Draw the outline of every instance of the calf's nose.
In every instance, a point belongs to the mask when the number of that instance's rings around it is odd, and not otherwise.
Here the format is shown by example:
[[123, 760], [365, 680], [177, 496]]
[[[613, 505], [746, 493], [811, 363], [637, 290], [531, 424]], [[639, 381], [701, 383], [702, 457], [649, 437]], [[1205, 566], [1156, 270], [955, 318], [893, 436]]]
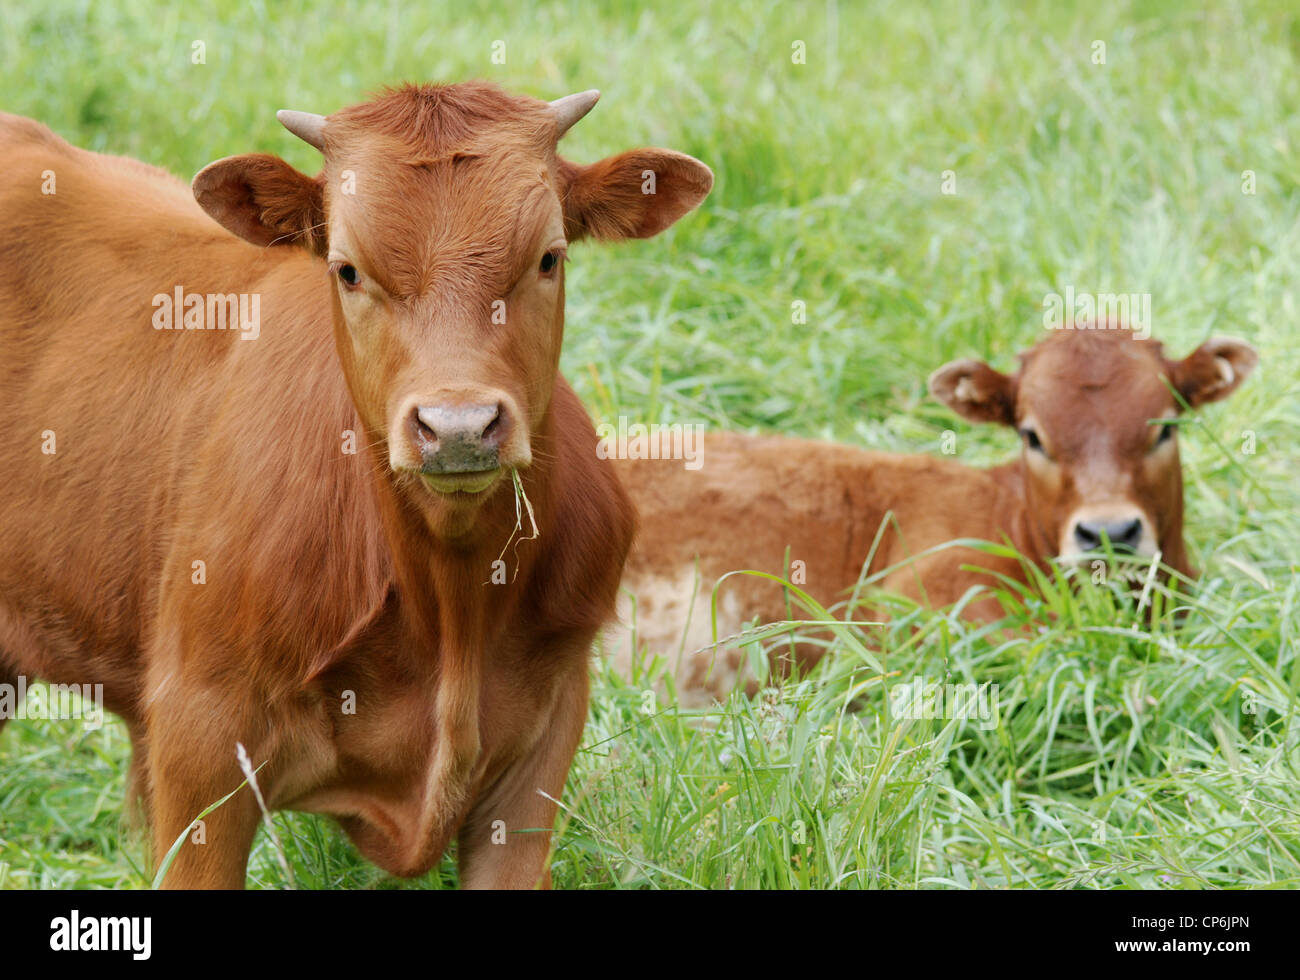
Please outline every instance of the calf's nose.
[[499, 467], [499, 449], [507, 434], [510, 421], [503, 405], [499, 403], [415, 406], [409, 420], [415, 442], [420, 452], [424, 471], [430, 473], [460, 473], [490, 471]]
[[1143, 521], [1139, 518], [1112, 520], [1080, 520], [1074, 527], [1074, 537], [1080, 548], [1086, 551], [1098, 550], [1102, 547], [1102, 535], [1109, 539], [1114, 550], [1136, 551], [1143, 532]]

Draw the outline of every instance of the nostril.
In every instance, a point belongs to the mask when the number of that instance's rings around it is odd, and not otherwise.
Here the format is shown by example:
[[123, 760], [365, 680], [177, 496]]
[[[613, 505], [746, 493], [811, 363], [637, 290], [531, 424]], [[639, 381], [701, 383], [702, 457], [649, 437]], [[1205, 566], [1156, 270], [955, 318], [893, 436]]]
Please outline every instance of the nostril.
[[1115, 526], [1112, 541], [1117, 544], [1122, 544], [1135, 547], [1141, 538], [1142, 530], [1142, 520], [1132, 518], [1129, 522]]
[[504, 432], [504, 414], [502, 406], [498, 402], [494, 415], [482, 432], [481, 439], [485, 445], [495, 445]]
[[416, 435], [425, 441], [434, 442], [438, 441], [433, 410], [426, 408], [417, 408], [412, 412], [411, 423]]
[[1075, 525], [1074, 534], [1076, 540], [1083, 549], [1088, 550], [1096, 548], [1100, 543], [1100, 537], [1098, 531], [1093, 527], [1083, 522], [1081, 522]]

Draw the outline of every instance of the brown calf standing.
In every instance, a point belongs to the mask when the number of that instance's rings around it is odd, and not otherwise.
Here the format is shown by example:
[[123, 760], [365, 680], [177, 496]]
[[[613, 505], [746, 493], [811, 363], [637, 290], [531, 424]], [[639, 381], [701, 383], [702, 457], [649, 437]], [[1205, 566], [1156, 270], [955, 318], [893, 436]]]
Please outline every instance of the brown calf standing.
[[[1021, 562], [965, 547], [944, 548], [907, 563], [911, 557], [959, 538], [1010, 543], [1034, 562], [1098, 550], [1104, 534], [1114, 546], [1148, 558], [1160, 550], [1162, 563], [1189, 577], [1193, 574], [1182, 537], [1183, 498], [1176, 425], [1151, 421], [1174, 418], [1181, 408], [1163, 379], [1167, 379], [1192, 408], [1228, 396], [1258, 361], [1254, 349], [1237, 339], [1211, 339], [1182, 361], [1167, 360], [1157, 342], [1136, 338], [1126, 329], [1057, 332], [1022, 355], [1019, 370], [1009, 376], [973, 359], [952, 362], [931, 375], [930, 391], [967, 420], [1008, 425], [1020, 433], [1023, 449], [1016, 461], [988, 469], [975, 469], [949, 459], [872, 452], [830, 443], [707, 432], [698, 453], [698, 470], [673, 460], [620, 460], [616, 467], [639, 512], [639, 531], [623, 584], [634, 597], [638, 643], [668, 659], [685, 702], [700, 703], [731, 690], [745, 671], [739, 648], [712, 649], [711, 596], [715, 581], [730, 570], [753, 569], [787, 578], [786, 550], [812, 596], [827, 607], [850, 596], [879, 533], [881, 537], [868, 573], [890, 568], [880, 586], [939, 608], [954, 603], [975, 586], [994, 586], [997, 574], [1025, 581]], [[788, 619], [784, 589], [755, 576], [732, 576], [719, 590], [719, 638], [736, 634], [750, 621], [770, 622]], [[626, 603], [607, 642], [619, 671], [631, 672], [633, 603]], [[984, 595], [963, 608], [972, 617], [996, 618], [1001, 610], [996, 598]]]
[[[264, 153], [226, 158], [202, 170], [190, 191], [165, 173], [133, 161], [79, 151], [31, 120], [0, 115], [0, 261], [0, 396], [7, 418], [0, 454], [0, 675], [103, 685], [106, 706], [126, 719], [134, 745], [133, 786], [147, 796], [158, 859], [203, 809], [240, 785], [235, 743], [246, 745], [268, 805], [335, 815], [364, 854], [397, 875], [431, 868], [456, 833], [464, 885], [528, 887], [549, 882], [545, 857], [558, 796], [585, 721], [589, 644], [612, 606], [634, 519], [579, 401], [557, 371], [563, 327], [565, 249], [579, 239], [653, 236], [702, 200], [713, 180], [703, 163], [669, 150], [635, 150], [583, 167], [558, 157], [555, 143], [596, 102], [594, 91], [547, 103], [476, 84], [401, 88], [327, 117], [282, 111], [284, 125], [324, 154], [324, 170], [313, 178]], [[182, 846], [167, 885], [241, 887], [259, 812], [247, 788], [206, 818], [205, 841]], [[517, 530], [516, 477], [532, 508]]]

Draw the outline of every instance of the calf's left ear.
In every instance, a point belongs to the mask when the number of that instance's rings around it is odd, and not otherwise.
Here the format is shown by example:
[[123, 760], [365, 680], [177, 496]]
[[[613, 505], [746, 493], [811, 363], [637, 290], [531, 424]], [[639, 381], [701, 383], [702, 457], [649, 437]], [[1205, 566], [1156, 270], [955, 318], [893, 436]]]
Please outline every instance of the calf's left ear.
[[976, 422], [990, 422], [1011, 425], [1015, 423], [1015, 380], [995, 370], [984, 362], [968, 359], [962, 359], [948, 363], [934, 372], [928, 380], [929, 389], [935, 398], [963, 417]]
[[651, 237], [663, 231], [694, 208], [707, 196], [713, 185], [713, 173], [705, 164], [688, 155], [665, 149], [645, 148], [633, 150], [584, 166], [560, 159], [559, 170], [566, 237], [572, 242], [588, 236], [607, 241]]
[[1249, 344], [1237, 338], [1210, 338], [1184, 359], [1169, 363], [1170, 381], [1191, 408], [1228, 397], [1244, 381], [1258, 363], [1258, 352]]

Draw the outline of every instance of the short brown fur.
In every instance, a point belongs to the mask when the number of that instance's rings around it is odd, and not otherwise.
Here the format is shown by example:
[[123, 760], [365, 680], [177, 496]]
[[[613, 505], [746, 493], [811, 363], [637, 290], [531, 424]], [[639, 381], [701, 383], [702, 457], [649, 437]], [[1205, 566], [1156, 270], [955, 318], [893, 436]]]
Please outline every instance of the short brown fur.
[[[978, 361], [957, 361], [934, 373], [930, 385], [937, 396], [969, 419], [1020, 427], [1032, 414], [1044, 445], [1057, 458], [1045, 468], [1028, 446], [1015, 461], [988, 469], [973, 468], [950, 459], [874, 452], [830, 443], [726, 433], [706, 433], [696, 471], [675, 460], [620, 460], [615, 464], [638, 509], [640, 528], [623, 585], [637, 600], [621, 609], [624, 626], [607, 637], [620, 670], [631, 672], [633, 654], [627, 627], [635, 620], [640, 644], [670, 660], [685, 701], [699, 703], [725, 695], [746, 674], [740, 651], [732, 645], [696, 651], [711, 641], [710, 598], [714, 582], [731, 570], [752, 569], [787, 577], [786, 560], [803, 562], [806, 592], [828, 607], [849, 597], [880, 534], [868, 574], [892, 568], [877, 585], [935, 607], [945, 607], [980, 588], [963, 612], [984, 620], [1001, 616], [1001, 605], [989, 592], [1001, 575], [1023, 583], [1027, 578], [1021, 562], [957, 545], [914, 557], [961, 538], [1010, 544], [1039, 566], [1058, 554], [1066, 520], [1084, 504], [1103, 503], [1139, 508], [1150, 523], [1164, 563], [1187, 577], [1193, 576], [1183, 538], [1182, 484], [1176, 441], [1157, 449], [1158, 428], [1148, 420], [1175, 416], [1180, 408], [1163, 380], [1167, 378], [1192, 407], [1230, 394], [1255, 365], [1255, 352], [1241, 341], [1211, 340], [1181, 362], [1166, 359], [1159, 344], [1117, 329], [1056, 332], [1022, 356], [1020, 370], [1009, 377]], [[751, 576], [733, 576], [722, 586], [720, 636], [729, 636], [752, 619], [764, 624], [789, 618], [782, 587]], [[819, 647], [807, 643], [798, 649], [804, 663], [814, 660]], [[796, 605], [794, 618], [808, 617]]]
[[[240, 785], [235, 743], [246, 745], [269, 805], [335, 815], [365, 854], [390, 872], [411, 876], [432, 867], [457, 833], [463, 885], [528, 887], [548, 883], [549, 834], [558, 798], [584, 722], [591, 638], [610, 613], [633, 526], [632, 510], [610, 467], [597, 458], [595, 431], [557, 367], [563, 320], [563, 285], [536, 280], [534, 258], [545, 247], [512, 222], [525, 183], [545, 189], [558, 228], [565, 195], [584, 170], [558, 159], [546, 103], [470, 85], [407, 87], [329, 118], [323, 174], [309, 178], [266, 154], [229, 158], [204, 169], [193, 193], [160, 170], [74, 148], [35, 122], [0, 114], [0, 259], [12, 272], [0, 286], [0, 389], [11, 437], [0, 444], [0, 523], [7, 537], [0, 563], [0, 680], [22, 674], [59, 683], [104, 683], [106, 707], [124, 717], [133, 737], [133, 788], [147, 799], [158, 860], [201, 810]], [[517, 524], [509, 477], [478, 496], [433, 494], [402, 460], [389, 409], [398, 396], [459, 385], [498, 385], [516, 396], [532, 455], [518, 466], [541, 536], [507, 547]], [[177, 887], [241, 887], [259, 812], [246, 788], [206, 819], [206, 843], [182, 846], [165, 884]], [[336, 215], [340, 159], [356, 167], [359, 192], [349, 211], [354, 242], [369, 248], [368, 269], [393, 290], [373, 298], [375, 334], [361, 335], [325, 262]], [[247, 343], [232, 331], [155, 332], [150, 298], [182, 285], [187, 292], [260, 294], [262, 335]], [[634, 202], [638, 212], [691, 209], [708, 169], [695, 162], [696, 187], [668, 186], [660, 199]], [[486, 297], [505, 295], [512, 318], [494, 332], [480, 316]], [[57, 173], [57, 194], [40, 194], [43, 171]], [[505, 584], [490, 583], [499, 555], [509, 565]], [[43, 432], [56, 433], [57, 453], [41, 453]], [[503, 821], [507, 843], [489, 844], [494, 822]], [[359, 452], [344, 452], [345, 433], [357, 433]], [[583, 224], [581, 212], [564, 208], [563, 223]], [[206, 584], [195, 584], [195, 561], [205, 563]], [[649, 150], [678, 167], [683, 155]]]

